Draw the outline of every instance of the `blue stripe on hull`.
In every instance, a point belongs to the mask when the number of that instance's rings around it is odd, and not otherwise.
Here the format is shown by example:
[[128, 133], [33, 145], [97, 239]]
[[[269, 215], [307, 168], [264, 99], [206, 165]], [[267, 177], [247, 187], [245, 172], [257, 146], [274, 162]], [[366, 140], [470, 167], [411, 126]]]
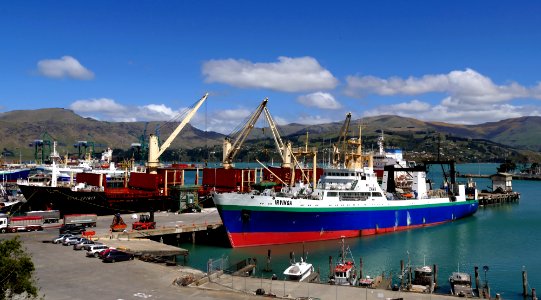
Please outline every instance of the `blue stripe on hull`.
[[399, 209], [395, 207], [388, 210], [357, 210], [322, 212], [315, 212], [307, 211], [299, 212], [277, 211], [261, 211], [257, 210], [251, 211], [246, 207], [243, 214], [243, 210], [229, 210], [218, 207], [222, 220], [229, 233], [286, 232], [303, 232], [326, 231], [356, 230], [426, 225], [450, 221], [472, 215], [478, 210], [478, 201], [468, 201], [446, 205], [424, 206], [417, 208], [412, 207]]

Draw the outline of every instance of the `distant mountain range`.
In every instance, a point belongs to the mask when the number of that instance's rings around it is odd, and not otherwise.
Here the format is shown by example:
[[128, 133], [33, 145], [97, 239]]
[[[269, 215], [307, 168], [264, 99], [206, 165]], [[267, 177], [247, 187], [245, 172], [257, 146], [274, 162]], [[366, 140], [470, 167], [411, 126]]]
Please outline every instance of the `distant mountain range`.
[[[439, 122], [426, 122], [414, 119], [390, 115], [385, 115], [351, 120], [350, 136], [358, 136], [359, 124], [362, 124], [362, 137], [373, 148], [377, 137], [383, 130], [388, 145], [400, 147], [408, 151], [419, 151], [419, 142], [424, 141], [425, 148], [435, 143], [435, 135], [444, 136], [445, 140], [453, 139], [465, 142], [485, 143], [486, 147], [476, 150], [477, 152], [490, 151], [495, 147], [524, 154], [528, 156], [541, 151], [541, 117], [524, 117], [474, 125], [462, 125]], [[0, 113], [0, 149], [27, 157], [33, 156], [34, 149], [28, 145], [37, 139], [57, 139], [60, 153], [75, 151], [72, 144], [82, 140], [92, 142], [97, 146], [114, 148], [127, 149], [133, 143], [139, 142], [146, 128], [146, 137], [165, 122], [110, 122], [81, 117], [70, 110], [58, 108], [23, 110]], [[282, 136], [300, 146], [305, 140], [308, 131], [310, 142], [320, 146], [325, 146], [335, 141], [343, 122], [330, 123], [317, 125], [289, 124], [278, 127]], [[171, 145], [172, 149], [178, 148], [191, 149], [199, 147], [220, 147], [225, 136], [219, 133], [202, 131], [188, 124]], [[255, 128], [249, 138], [250, 143], [257, 143], [271, 138], [269, 129]], [[169, 124], [169, 127], [163, 126], [159, 132], [161, 137], [169, 136], [176, 124]]]

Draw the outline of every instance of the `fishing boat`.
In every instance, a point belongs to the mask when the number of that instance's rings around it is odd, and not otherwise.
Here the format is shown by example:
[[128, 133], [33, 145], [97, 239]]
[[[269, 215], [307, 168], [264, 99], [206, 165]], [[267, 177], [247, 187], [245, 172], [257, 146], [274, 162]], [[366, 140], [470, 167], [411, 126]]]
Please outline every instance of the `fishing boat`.
[[451, 294], [455, 296], [473, 298], [471, 297], [476, 297], [472, 287], [472, 283], [470, 274], [462, 272], [453, 272], [449, 278], [449, 282], [451, 289]]
[[394, 169], [387, 169], [384, 175], [383, 187], [379, 185], [373, 166], [372, 154], [362, 154], [360, 138], [347, 144], [357, 144], [357, 150], [349, 153], [340, 165], [325, 169], [318, 182], [307, 183], [300, 182], [293, 186], [286, 186], [279, 190], [269, 189], [262, 191], [213, 193], [213, 199], [227, 232], [232, 247], [242, 247], [327, 240], [378, 234], [440, 224], [473, 215], [478, 209], [477, 193], [471, 198], [466, 198], [465, 185], [455, 182], [454, 162], [447, 162], [452, 168], [444, 188], [433, 188], [432, 182], [428, 180], [426, 166], [418, 166], [400, 169], [412, 175], [410, 191], [406, 194], [396, 188], [394, 180]]
[[412, 284], [415, 285], [427, 286], [431, 286], [433, 282], [433, 271], [431, 267], [426, 265], [424, 266], [418, 267], [413, 270], [413, 277]]
[[[331, 280], [331, 284], [342, 285], [356, 285], [357, 283], [356, 269], [352, 254], [348, 246], [347, 248], [345, 247], [344, 238], [342, 238], [341, 245], [341, 250], [339, 255], [339, 259], [334, 268], [333, 274]], [[346, 257], [349, 253], [350, 259]]]
[[287, 280], [296, 281], [302, 281], [309, 277], [314, 271], [313, 265], [309, 263], [307, 263], [303, 257], [300, 258], [302, 259], [298, 262], [291, 261], [293, 262], [291, 264], [283, 273], [286, 277]]

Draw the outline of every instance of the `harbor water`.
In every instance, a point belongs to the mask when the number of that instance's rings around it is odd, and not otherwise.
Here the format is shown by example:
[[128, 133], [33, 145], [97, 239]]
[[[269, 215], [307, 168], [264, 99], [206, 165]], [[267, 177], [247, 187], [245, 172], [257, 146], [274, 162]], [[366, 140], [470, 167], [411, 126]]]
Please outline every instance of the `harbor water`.
[[[528, 276], [529, 288], [541, 289], [541, 256], [538, 251], [541, 246], [541, 206], [539, 194], [541, 182], [514, 180], [512, 189], [522, 194], [518, 203], [481, 207], [474, 216], [448, 223], [429, 227], [365, 237], [346, 239], [345, 244], [349, 246], [356, 263], [363, 258], [363, 274], [374, 277], [383, 273], [387, 276], [392, 272], [394, 282], [399, 283], [400, 260], [409, 261], [413, 267], [436, 264], [438, 268], [439, 293], [449, 293], [448, 279], [451, 273], [456, 271], [467, 272], [473, 276], [474, 265], [479, 267], [481, 285], [486, 280], [490, 284], [492, 295], [498, 293], [505, 299], [522, 299], [522, 271], [527, 270]], [[206, 270], [208, 259], [228, 258], [229, 263], [235, 263], [248, 257], [257, 259], [259, 268], [256, 275], [270, 277], [274, 272], [281, 280], [283, 271], [289, 264], [289, 253], [293, 250], [298, 261], [304, 249], [307, 253], [307, 260], [320, 270], [322, 279], [327, 279], [329, 274], [329, 255], [336, 263], [340, 247], [340, 241], [330, 241], [232, 249], [228, 245], [216, 246], [182, 244], [178, 246], [190, 250], [189, 265], [202, 270]], [[498, 164], [465, 164], [457, 166], [457, 170], [462, 173], [495, 174]], [[489, 179], [475, 179], [479, 190], [486, 189], [490, 190], [491, 183]], [[271, 267], [273, 271], [269, 273], [264, 272], [268, 248], [272, 253]], [[441, 170], [433, 166], [431, 178], [437, 183], [441, 182]], [[483, 272], [483, 266], [488, 266], [488, 272]]]

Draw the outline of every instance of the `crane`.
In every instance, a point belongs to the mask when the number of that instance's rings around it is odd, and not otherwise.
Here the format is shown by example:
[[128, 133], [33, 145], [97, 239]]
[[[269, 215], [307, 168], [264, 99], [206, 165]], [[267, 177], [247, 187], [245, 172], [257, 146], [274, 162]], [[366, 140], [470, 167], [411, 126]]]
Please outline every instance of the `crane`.
[[139, 142], [137, 143], [132, 143], [130, 147], [136, 149], [140, 156], [140, 157], [144, 157], [148, 156], [146, 155], [148, 151], [148, 144], [146, 143], [146, 139], [147, 129], [149, 122], [145, 122], [145, 123], [142, 135], [139, 138]]
[[333, 160], [332, 164], [336, 167], [340, 165], [345, 163], [344, 155], [346, 154], [347, 148], [347, 141], [346, 141], [350, 123], [351, 119], [351, 113], [349, 112], [346, 116], [346, 118], [341, 128], [337, 143], [333, 145]]
[[292, 156], [291, 149], [291, 144], [289, 141], [284, 144], [278, 131], [275, 123], [267, 107], [264, 107], [265, 116], [269, 124], [269, 127], [273, 136], [277, 150], [281, 158], [282, 162], [281, 167], [284, 168], [291, 168], [291, 160]]
[[151, 174], [157, 174], [157, 168], [159, 165], [159, 158], [164, 152], [171, 144], [172, 142], [180, 132], [191, 119], [203, 103], [208, 97], [208, 93], [206, 93], [200, 100], [196, 102], [192, 109], [188, 111], [185, 117], [162, 145], [160, 148], [158, 138], [155, 134], [150, 134], [149, 140], [148, 159], [147, 163], [149, 170]]
[[46, 159], [47, 156], [51, 154], [51, 147], [56, 139], [46, 132], [44, 132], [41, 137], [41, 139], [36, 139], [29, 145], [34, 147], [34, 151], [35, 159], [36, 161], [40, 161], [40, 163], [44, 163]]
[[250, 117], [241, 130], [234, 133], [229, 136], [237, 134], [232, 144], [231, 137], [225, 137], [223, 145], [223, 156], [222, 165], [225, 169], [229, 169], [232, 167], [232, 163], [235, 157], [238, 153], [245, 140], [253, 128], [260, 115], [266, 106], [269, 98], [265, 98]]

